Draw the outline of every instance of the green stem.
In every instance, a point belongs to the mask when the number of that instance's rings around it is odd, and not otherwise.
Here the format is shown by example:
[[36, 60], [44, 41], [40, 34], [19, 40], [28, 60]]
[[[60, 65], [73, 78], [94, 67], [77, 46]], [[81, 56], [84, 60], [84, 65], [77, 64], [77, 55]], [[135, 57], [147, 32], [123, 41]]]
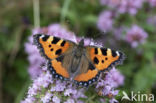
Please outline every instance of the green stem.
[[66, 15], [69, 8], [69, 6], [71, 2], [71, 0], [64, 0], [63, 8], [62, 8], [60, 21], [61, 23], [62, 24], [65, 20]]
[[20, 103], [20, 102], [23, 98], [25, 94], [25, 93], [27, 90], [31, 82], [30, 80], [27, 80], [25, 84], [22, 89], [17, 96], [14, 103]]
[[[2, 84], [2, 70], [3, 66], [2, 65], [2, 61], [0, 60], [0, 103], [3, 103], [3, 97], [2, 88], [3, 90], [2, 86], [3, 82]], [[1, 54], [2, 54], [0, 51], [0, 59], [3, 59], [2, 58]]]
[[34, 26], [35, 28], [39, 28], [40, 26], [40, 11], [39, 4], [39, 0], [33, 0], [33, 4], [34, 14]]

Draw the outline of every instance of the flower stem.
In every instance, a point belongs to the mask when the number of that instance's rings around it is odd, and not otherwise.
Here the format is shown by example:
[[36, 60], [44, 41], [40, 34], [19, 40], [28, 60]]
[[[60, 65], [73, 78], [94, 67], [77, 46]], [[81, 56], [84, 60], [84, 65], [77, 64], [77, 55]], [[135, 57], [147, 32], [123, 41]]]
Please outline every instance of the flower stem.
[[[2, 88], [2, 61], [0, 60], [0, 99], [0, 103], [3, 103], [3, 99]], [[0, 54], [0, 58], [1, 59], [1, 55]]]
[[65, 20], [66, 15], [69, 8], [69, 6], [71, 2], [71, 0], [64, 0], [64, 3], [62, 8], [60, 21], [61, 23], [62, 24]]
[[40, 26], [40, 11], [39, 4], [39, 0], [33, 0], [33, 4], [34, 14], [34, 26], [35, 28], [39, 28]]

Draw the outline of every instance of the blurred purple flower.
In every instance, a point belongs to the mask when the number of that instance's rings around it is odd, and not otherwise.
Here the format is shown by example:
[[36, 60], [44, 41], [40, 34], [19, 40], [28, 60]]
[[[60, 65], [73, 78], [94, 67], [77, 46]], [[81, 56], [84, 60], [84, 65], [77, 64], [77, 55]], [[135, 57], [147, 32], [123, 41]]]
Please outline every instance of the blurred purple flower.
[[100, 98], [100, 102], [102, 103], [106, 103], [106, 100], [102, 98]]
[[152, 7], [156, 6], [156, 0], [147, 0]]
[[154, 26], [155, 28], [156, 26], [156, 15], [154, 16], [149, 16], [147, 19], [147, 23]]
[[97, 23], [97, 25], [98, 29], [102, 31], [103, 32], [107, 32], [111, 30], [112, 29], [113, 21], [114, 23], [113, 18], [113, 13], [110, 11], [106, 11], [102, 12], [99, 16]]
[[108, 101], [111, 103], [117, 103], [119, 102], [115, 99], [113, 98]]
[[[105, 73], [106, 74], [102, 73], [98, 82], [96, 86], [96, 89], [99, 94], [99, 95], [106, 96], [107, 96], [113, 100], [110, 100], [111, 103], [113, 103], [112, 101], [116, 100], [113, 98], [118, 94], [118, 90], [115, 90], [115, 88], [117, 88], [119, 86], [123, 85], [124, 81], [124, 77], [117, 69], [116, 70], [114, 66], [110, 71]], [[101, 100], [103, 100], [102, 98]]]
[[34, 44], [33, 46], [33, 40], [32, 36], [30, 37], [29, 38], [27, 43], [25, 43], [25, 50], [28, 55], [28, 59], [30, 64], [28, 71], [32, 79], [33, 79], [41, 73], [41, 68], [40, 67], [45, 61], [44, 62], [44, 58], [41, 57], [37, 48]]
[[63, 103], [74, 103], [76, 102], [72, 99], [69, 99], [65, 102]]
[[127, 31], [126, 36], [126, 38], [125, 38], [128, 43], [130, 43], [133, 48], [137, 47], [139, 45], [137, 44], [142, 44], [146, 41], [145, 40], [148, 36], [148, 34], [140, 27], [136, 25], [134, 25]]
[[120, 27], [118, 28], [114, 28], [113, 31], [114, 35], [117, 40], [119, 40], [123, 39], [122, 35], [125, 28], [124, 27]]
[[73, 41], [73, 42], [77, 42], [76, 39], [76, 37], [74, 33], [73, 32], [69, 32], [68, 30], [64, 28], [59, 24], [52, 24], [48, 26], [48, 30], [47, 34], [62, 38]]
[[137, 13], [138, 9], [140, 9], [142, 6], [144, 2], [144, 0], [100, 0], [101, 5], [105, 5], [115, 10], [117, 10], [117, 12], [122, 13], [126, 13], [126, 12], [131, 14], [134, 15]]
[[21, 103], [34, 103], [35, 102], [35, 98], [30, 96], [31, 97], [27, 97], [24, 101], [21, 101]]
[[54, 103], [60, 103], [60, 99], [56, 96], [54, 96], [52, 100]]

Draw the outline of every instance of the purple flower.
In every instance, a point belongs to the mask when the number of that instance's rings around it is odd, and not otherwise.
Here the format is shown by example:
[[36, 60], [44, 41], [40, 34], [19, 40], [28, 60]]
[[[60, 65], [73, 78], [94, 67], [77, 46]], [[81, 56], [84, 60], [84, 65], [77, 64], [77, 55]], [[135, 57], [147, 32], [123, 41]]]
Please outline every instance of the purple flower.
[[60, 99], [56, 96], [54, 96], [52, 100], [54, 103], [60, 103]]
[[147, 20], [147, 23], [155, 27], [156, 27], [156, 16], [149, 16]]
[[64, 93], [65, 96], [70, 96], [72, 94], [76, 94], [77, 92], [78, 91], [68, 88], [70, 89], [66, 89], [66, 91]]
[[[21, 102], [24, 103], [30, 103], [26, 101], [32, 101], [37, 102], [42, 101], [44, 103], [48, 103], [53, 101], [55, 103], [59, 103], [63, 100], [62, 97], [71, 98], [75, 101], [80, 101], [79, 98], [86, 98], [86, 96], [84, 94], [84, 89], [80, 88], [79, 89], [69, 81], [65, 81], [57, 80], [53, 79], [52, 74], [50, 74], [50, 72], [46, 69], [45, 68], [47, 67], [43, 68], [41, 74], [37, 78], [33, 80], [33, 84], [30, 86], [28, 91], [27, 96], [24, 101]], [[58, 95], [60, 96], [57, 96]]]
[[100, 98], [100, 102], [102, 103], [106, 103], [106, 100], [102, 98]]
[[124, 27], [118, 27], [120, 28], [115, 28], [113, 29], [113, 33], [116, 39], [119, 40], [123, 39], [122, 35], [123, 33]]
[[125, 38], [128, 43], [130, 43], [133, 48], [137, 47], [139, 43], [140, 44], [142, 44], [146, 41], [145, 40], [148, 36], [148, 34], [140, 27], [136, 25], [133, 25], [128, 31], [127, 29], [126, 37], [127, 38]]
[[107, 32], [111, 30], [112, 29], [113, 21], [113, 13], [110, 11], [106, 11], [102, 12], [99, 16], [97, 23], [97, 25], [98, 29], [102, 31], [103, 32]]
[[21, 101], [21, 103], [33, 103], [35, 100], [35, 98], [30, 96], [31, 97], [27, 97], [24, 101]]
[[[113, 100], [114, 100], [114, 97], [118, 94], [118, 90], [116, 90], [114, 89], [121, 85], [123, 85], [124, 80], [124, 76], [116, 69], [114, 67], [109, 71], [111, 72], [103, 73], [100, 75], [100, 78], [96, 86], [96, 89], [99, 95], [106, 96], [107, 96]], [[104, 99], [99, 99], [102, 100]]]
[[113, 98], [108, 101], [111, 103], [117, 103], [119, 102], [115, 99]]
[[148, 3], [149, 1], [149, 3], [152, 7], [156, 6], [156, 0], [147, 0]]
[[111, 8], [115, 10], [120, 13], [126, 13], [127, 12], [133, 15], [135, 15], [137, 13], [138, 9], [140, 9], [142, 6], [144, 2], [144, 0], [100, 0], [101, 5], [106, 5]]
[[[121, 75], [122, 74], [118, 71], [113, 67], [111, 71], [110, 69], [110, 73], [109, 71], [105, 77], [106, 81], [107, 80], [105, 83], [110, 85], [112, 87], [118, 87], [119, 85], [123, 85], [124, 81], [123, 83], [124, 79], [124, 77], [125, 76]], [[110, 82], [107, 81], [112, 81]]]
[[76, 102], [72, 99], [68, 99], [68, 100], [63, 103], [74, 103]]
[[59, 92], [64, 91], [66, 87], [65, 83], [60, 81], [56, 81], [56, 86], [51, 87], [51, 91], [54, 92], [55, 91]]
[[29, 37], [29, 41], [26, 43], [25, 44], [25, 50], [28, 55], [28, 59], [30, 64], [28, 71], [32, 79], [36, 78], [36, 76], [37, 76], [41, 73], [41, 69], [40, 66], [45, 62], [44, 58], [41, 57], [37, 48], [34, 44], [33, 46], [33, 38], [31, 37]]
[[62, 38], [73, 41], [73, 42], [77, 42], [75, 34], [73, 32], [69, 32], [68, 30], [64, 28], [59, 24], [53, 24], [48, 26], [48, 30], [47, 34], [52, 35], [57, 37]]
[[44, 97], [41, 98], [41, 101], [44, 103], [49, 103], [51, 99], [52, 95], [51, 93], [47, 92]]

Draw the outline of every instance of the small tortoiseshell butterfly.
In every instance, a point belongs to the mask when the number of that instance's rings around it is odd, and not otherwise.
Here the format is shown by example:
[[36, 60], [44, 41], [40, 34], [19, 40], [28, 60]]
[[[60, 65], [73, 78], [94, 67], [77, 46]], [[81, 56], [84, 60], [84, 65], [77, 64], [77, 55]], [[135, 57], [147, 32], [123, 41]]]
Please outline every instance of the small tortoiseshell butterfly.
[[124, 54], [121, 52], [109, 49], [110, 48], [101, 48], [94, 46], [84, 46], [84, 40], [82, 39], [79, 44], [77, 44], [71, 41], [67, 40], [61, 39], [57, 37], [41, 34], [38, 34], [34, 35], [34, 42], [40, 50], [42, 56], [43, 55], [48, 61], [48, 68], [52, 74], [55, 78], [59, 78], [62, 80], [68, 80], [68, 79], [72, 80], [76, 82], [76, 84], [83, 86], [87, 86], [95, 82], [98, 78], [101, 71], [103, 71], [112, 66], [114, 66], [117, 64], [121, 64], [124, 58]]

